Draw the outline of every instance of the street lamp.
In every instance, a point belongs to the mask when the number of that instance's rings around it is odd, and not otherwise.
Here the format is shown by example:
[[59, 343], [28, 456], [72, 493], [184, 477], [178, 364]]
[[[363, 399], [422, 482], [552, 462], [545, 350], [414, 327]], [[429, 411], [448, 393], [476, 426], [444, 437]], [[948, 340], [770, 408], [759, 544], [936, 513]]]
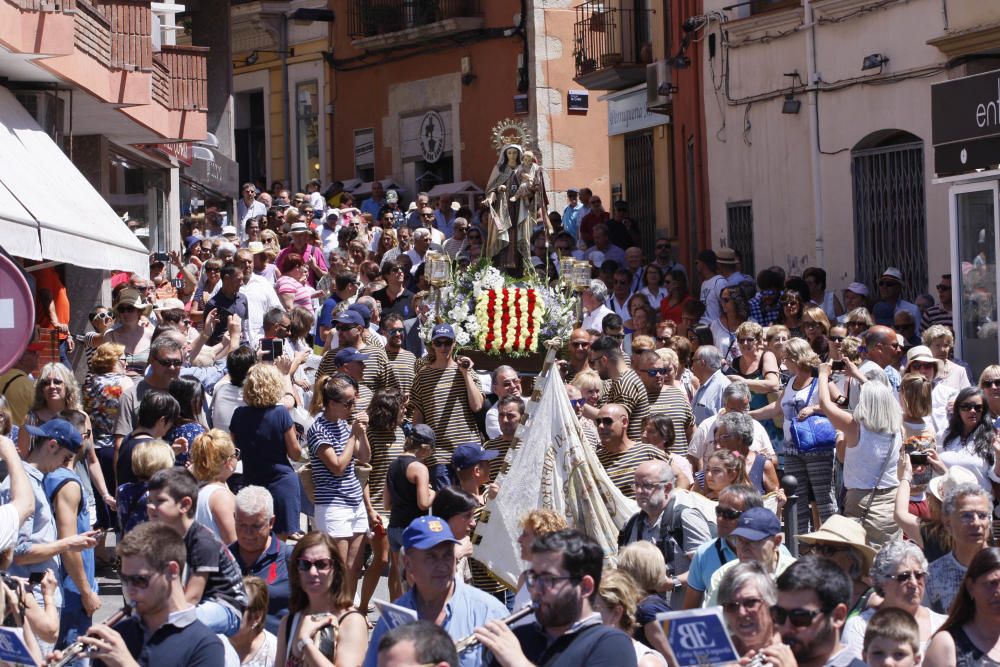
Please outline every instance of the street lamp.
[[435, 318], [437, 322], [443, 321], [441, 310], [441, 296], [442, 288], [449, 284], [451, 276], [451, 260], [449, 254], [432, 251], [427, 251], [425, 258], [425, 276], [435, 291]]

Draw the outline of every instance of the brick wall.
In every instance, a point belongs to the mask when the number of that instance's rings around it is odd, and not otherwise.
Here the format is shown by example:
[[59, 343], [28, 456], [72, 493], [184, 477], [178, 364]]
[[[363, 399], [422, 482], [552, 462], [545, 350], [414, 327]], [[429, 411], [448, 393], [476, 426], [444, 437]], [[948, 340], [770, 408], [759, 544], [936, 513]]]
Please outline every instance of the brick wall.
[[161, 52], [155, 56], [169, 71], [171, 91], [169, 109], [207, 111], [207, 59], [208, 49], [203, 47], [183, 46], [163, 46]]
[[152, 29], [152, 12], [148, 1], [136, 0], [98, 0], [97, 8], [110, 21], [111, 33], [111, 66], [116, 69], [150, 71], [153, 65], [153, 56], [151, 35]]
[[75, 34], [76, 48], [96, 59], [102, 66], [109, 67], [111, 62], [111, 25], [109, 20], [92, 6], [88, 0], [77, 0], [78, 11], [75, 23]]

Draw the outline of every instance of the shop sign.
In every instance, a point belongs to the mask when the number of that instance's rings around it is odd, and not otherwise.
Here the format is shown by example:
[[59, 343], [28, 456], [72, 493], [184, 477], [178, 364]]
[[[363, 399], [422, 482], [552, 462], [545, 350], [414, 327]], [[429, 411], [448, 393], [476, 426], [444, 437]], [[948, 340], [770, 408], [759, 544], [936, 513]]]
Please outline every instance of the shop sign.
[[1000, 164], [997, 151], [1000, 141], [1000, 69], [990, 72], [951, 80], [931, 85], [932, 140], [935, 154], [935, 172], [939, 175], [969, 172]]
[[457, 132], [451, 127], [452, 113], [449, 109], [440, 111], [429, 111], [399, 118], [400, 155], [405, 160], [419, 159], [432, 164], [430, 157], [439, 160], [449, 152], [454, 150], [453, 141]]
[[190, 166], [185, 167], [182, 172], [184, 176], [212, 192], [230, 197], [237, 196], [239, 185], [239, 170], [238, 163], [222, 154], [216, 150], [212, 150], [214, 160], [195, 159]]
[[178, 142], [176, 143], [168, 143], [152, 144], [149, 148], [166, 156], [175, 158], [181, 164], [187, 166], [191, 166], [193, 161], [192, 156], [191, 144], [187, 142]]
[[645, 84], [625, 94], [606, 97], [608, 104], [608, 136], [614, 136], [667, 124], [670, 116], [653, 112], [647, 111], [647, 97]]

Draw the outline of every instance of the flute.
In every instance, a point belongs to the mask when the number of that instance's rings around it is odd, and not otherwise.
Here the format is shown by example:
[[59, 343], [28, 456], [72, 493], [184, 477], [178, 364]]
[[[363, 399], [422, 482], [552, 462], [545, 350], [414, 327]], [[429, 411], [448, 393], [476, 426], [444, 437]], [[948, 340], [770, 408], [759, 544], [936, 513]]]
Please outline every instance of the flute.
[[[63, 650], [63, 657], [57, 662], [49, 667], [64, 667], [72, 662], [88, 651], [88, 645], [78, 640]], [[112, 627], [122, 621], [132, 613], [132, 605], [126, 605], [108, 619], [102, 624]]]
[[[530, 603], [501, 620], [503, 623], [508, 626], [534, 612], [537, 609], [533, 603]], [[456, 652], [461, 653], [475, 647], [480, 643], [474, 634], [455, 642]]]

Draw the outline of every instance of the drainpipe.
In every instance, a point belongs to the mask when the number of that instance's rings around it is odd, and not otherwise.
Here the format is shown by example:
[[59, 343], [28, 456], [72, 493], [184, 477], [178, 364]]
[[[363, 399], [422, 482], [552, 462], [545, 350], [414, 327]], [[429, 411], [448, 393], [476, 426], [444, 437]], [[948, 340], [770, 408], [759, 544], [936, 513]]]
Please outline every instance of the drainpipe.
[[822, 199], [820, 150], [819, 141], [818, 97], [819, 93], [818, 86], [820, 77], [817, 71], [815, 37], [815, 21], [812, 0], [803, 0], [806, 33], [808, 100], [808, 110], [811, 168], [813, 208], [815, 231], [815, 266], [824, 267], [824, 225]]
[[291, 136], [290, 101], [288, 55], [289, 32], [287, 14], [281, 13], [281, 58], [283, 97], [284, 141], [285, 165], [285, 185], [293, 194], [297, 189], [291, 182], [292, 175], [291, 164]]

